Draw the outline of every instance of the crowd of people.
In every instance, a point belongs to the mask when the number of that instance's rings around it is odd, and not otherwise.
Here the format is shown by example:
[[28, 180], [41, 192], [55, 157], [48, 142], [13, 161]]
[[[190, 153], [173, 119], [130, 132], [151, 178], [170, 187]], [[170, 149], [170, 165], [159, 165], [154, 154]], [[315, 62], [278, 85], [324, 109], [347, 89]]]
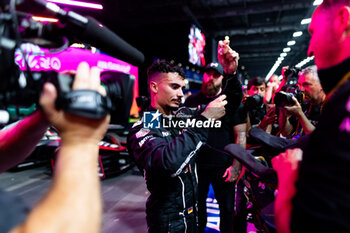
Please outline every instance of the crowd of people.
[[[289, 67], [283, 67], [281, 81], [275, 74], [267, 82], [259, 77], [251, 79], [244, 94], [237, 73], [239, 54], [231, 48], [228, 40], [219, 41], [217, 54], [219, 63], [213, 62], [205, 67], [201, 90], [187, 98], [182, 107], [183, 91], [185, 84], [185, 73], [180, 67], [164, 60], [156, 60], [147, 70], [150, 105], [145, 111], [152, 114], [152, 120], [177, 121], [172, 127], [158, 126], [148, 127], [143, 118], [132, 126], [127, 137], [128, 151], [144, 176], [150, 195], [146, 204], [147, 231], [151, 233], [174, 232], [204, 232], [207, 221], [206, 202], [209, 185], [213, 187], [220, 211], [220, 232], [247, 232], [246, 212], [247, 204], [243, 189], [246, 169], [238, 159], [228, 156], [223, 149], [227, 144], [234, 143], [245, 149], [255, 142], [248, 137], [248, 132], [254, 128], [261, 128], [267, 134], [280, 138], [302, 141], [302, 146], [287, 150], [272, 158], [271, 162], [278, 179], [278, 193], [275, 200], [275, 219], [276, 229], [278, 233], [327, 232], [350, 232], [350, 226], [347, 222], [350, 216], [350, 199], [348, 175], [350, 170], [350, 69], [350, 0], [324, 0], [314, 13], [309, 29], [311, 36], [308, 55], [315, 56], [315, 66], [310, 66], [300, 71], [297, 76], [297, 84], [289, 84], [289, 76], [285, 75]], [[97, 172], [98, 143], [106, 131], [110, 116], [92, 119], [55, 109], [57, 92], [53, 84], [45, 84], [40, 100], [40, 109], [13, 127], [0, 131], [0, 167], [3, 172], [29, 155], [50, 125], [56, 126], [62, 140], [52, 186], [42, 201], [31, 210], [15, 198], [1, 191], [0, 232], [99, 232], [102, 209], [100, 187]], [[106, 96], [104, 89], [100, 84], [98, 68], [89, 68], [85, 62], [78, 67], [72, 90], [87, 89]], [[84, 156], [79, 156], [80, 150], [84, 150]]]

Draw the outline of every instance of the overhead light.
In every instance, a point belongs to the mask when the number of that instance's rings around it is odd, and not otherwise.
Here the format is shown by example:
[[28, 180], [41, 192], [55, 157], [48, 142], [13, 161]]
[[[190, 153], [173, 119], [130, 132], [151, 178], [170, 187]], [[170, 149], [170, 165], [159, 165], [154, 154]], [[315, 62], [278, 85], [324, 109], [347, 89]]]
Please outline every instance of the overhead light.
[[47, 3], [46, 5], [46, 9], [47, 8], [52, 11], [56, 13], [57, 13], [61, 10], [60, 7], [53, 3]]
[[293, 37], [299, 37], [303, 34], [302, 31], [298, 31], [293, 33]]
[[92, 3], [88, 2], [84, 2], [71, 0], [46, 0], [49, 2], [53, 2], [59, 4], [75, 6], [82, 7], [97, 9], [102, 10], [103, 8], [104, 7], [100, 4]]
[[322, 4], [323, 0], [315, 0], [313, 4], [315, 6]]
[[285, 48], [284, 47], [283, 52], [285, 52], [286, 53], [291, 51], [291, 48], [289, 47]]
[[80, 43], [72, 43], [74, 44], [70, 45], [70, 47], [81, 48], [85, 48], [85, 45]]
[[287, 53], [281, 53], [280, 56], [283, 57], [287, 56]]
[[58, 19], [54, 18], [42, 17], [36, 16], [32, 16], [32, 18], [34, 21], [43, 22], [58, 22]]
[[274, 73], [279, 66], [280, 65], [276, 65], [276, 63], [271, 69], [267, 75], [266, 74], [265, 80], [267, 80], [273, 75], [271, 74], [275, 74]]
[[303, 60], [296, 65], [295, 66], [295, 67], [300, 68], [309, 62], [314, 59], [314, 56], [310, 57], [308, 57]]
[[311, 23], [311, 18], [306, 18], [308, 19], [303, 19], [301, 22], [302, 25]]
[[287, 44], [288, 46], [292, 46], [295, 45], [296, 41], [292, 40], [293, 41], [289, 41]]
[[276, 61], [271, 69], [268, 73], [265, 78], [265, 80], [268, 80], [277, 69], [280, 65], [281, 64], [283, 59], [285, 58], [283, 57], [279, 57]]

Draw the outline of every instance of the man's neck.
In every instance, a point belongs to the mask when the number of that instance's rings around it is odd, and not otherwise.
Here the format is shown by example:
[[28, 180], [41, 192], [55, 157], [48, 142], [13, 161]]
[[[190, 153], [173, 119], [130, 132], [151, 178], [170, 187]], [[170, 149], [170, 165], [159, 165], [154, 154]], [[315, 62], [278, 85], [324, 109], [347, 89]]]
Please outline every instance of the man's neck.
[[326, 99], [326, 95], [323, 93], [320, 98], [319, 98], [310, 104], [312, 104], [314, 106], [320, 105], [320, 104], [324, 103], [325, 99]]
[[222, 88], [220, 88], [216, 94], [212, 95], [207, 95], [207, 93], [201, 92], [208, 98], [212, 98], [217, 96], [220, 95], [221, 91], [222, 93]]
[[318, 75], [322, 86], [324, 91], [327, 95], [334, 89], [341, 80], [349, 71], [350, 57], [349, 57], [339, 64], [336, 65], [328, 68], [318, 70]]
[[152, 102], [151, 105], [151, 107], [157, 110], [159, 110], [159, 112], [160, 112], [164, 115], [170, 115], [170, 110], [166, 109], [167, 108], [162, 108], [158, 103]]

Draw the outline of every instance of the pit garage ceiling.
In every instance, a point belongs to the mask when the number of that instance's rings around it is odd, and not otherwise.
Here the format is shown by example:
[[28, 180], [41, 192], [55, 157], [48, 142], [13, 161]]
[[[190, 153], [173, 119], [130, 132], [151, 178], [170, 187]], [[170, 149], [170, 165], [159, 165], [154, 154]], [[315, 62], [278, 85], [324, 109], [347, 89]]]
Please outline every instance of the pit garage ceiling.
[[[206, 37], [206, 61], [216, 60], [215, 53], [218, 40], [222, 40], [225, 36], [229, 36], [231, 47], [241, 54], [239, 62], [241, 72], [248, 78], [259, 76], [265, 77], [290, 40], [296, 41], [275, 73], [280, 74], [280, 70], [283, 65], [294, 65], [306, 58], [307, 49], [310, 37], [308, 33], [308, 24], [301, 25], [301, 19], [310, 18], [316, 6], [313, 6], [314, 0], [134, 0], [130, 1], [122, 0], [83, 0], [89, 2], [99, 3], [103, 5], [103, 10], [96, 10], [73, 7], [69, 8], [83, 15], [91, 15], [141, 51], [146, 55], [145, 67], [149, 65], [154, 58], [172, 59], [176, 62], [186, 65], [188, 58], [188, 34], [192, 23], [202, 29]], [[302, 31], [302, 36], [293, 39], [293, 32]], [[35, 13], [35, 9], [30, 9], [30, 5], [20, 6]]]

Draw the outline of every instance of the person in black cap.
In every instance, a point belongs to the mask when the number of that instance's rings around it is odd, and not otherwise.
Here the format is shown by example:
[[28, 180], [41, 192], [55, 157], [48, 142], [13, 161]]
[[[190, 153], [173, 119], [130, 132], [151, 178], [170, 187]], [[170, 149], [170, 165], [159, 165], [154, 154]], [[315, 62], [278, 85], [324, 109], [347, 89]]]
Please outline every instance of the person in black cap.
[[[243, 222], [245, 218], [243, 215], [241, 222], [235, 224], [238, 218], [234, 218], [235, 194], [235, 187], [234, 183], [237, 179], [240, 173], [241, 169], [240, 163], [221, 152], [226, 145], [235, 142], [240, 142], [245, 149], [245, 141], [246, 137], [245, 133], [246, 119], [242, 113], [240, 118], [235, 109], [228, 112], [221, 120], [222, 124], [222, 128], [210, 129], [207, 144], [201, 150], [196, 160], [198, 167], [198, 205], [199, 227], [199, 232], [204, 233], [207, 221], [206, 202], [210, 184], [212, 184], [216, 198], [219, 204], [220, 212], [220, 230], [222, 233], [231, 232], [246, 232]], [[201, 91], [189, 96], [186, 100], [184, 105], [190, 107], [195, 107], [208, 104], [222, 94], [225, 84], [224, 70], [220, 64], [212, 62], [205, 67]], [[226, 94], [228, 97], [236, 94], [242, 90], [231, 90], [230, 94]], [[244, 195], [238, 195], [237, 199], [239, 199]], [[238, 230], [238, 227], [243, 227], [244, 229]], [[245, 202], [238, 202], [245, 205]]]
[[203, 75], [203, 79], [201, 91], [207, 97], [213, 97], [219, 94], [220, 94], [222, 86], [222, 81], [224, 72], [222, 66], [218, 63], [210, 63], [205, 67], [205, 71]]

